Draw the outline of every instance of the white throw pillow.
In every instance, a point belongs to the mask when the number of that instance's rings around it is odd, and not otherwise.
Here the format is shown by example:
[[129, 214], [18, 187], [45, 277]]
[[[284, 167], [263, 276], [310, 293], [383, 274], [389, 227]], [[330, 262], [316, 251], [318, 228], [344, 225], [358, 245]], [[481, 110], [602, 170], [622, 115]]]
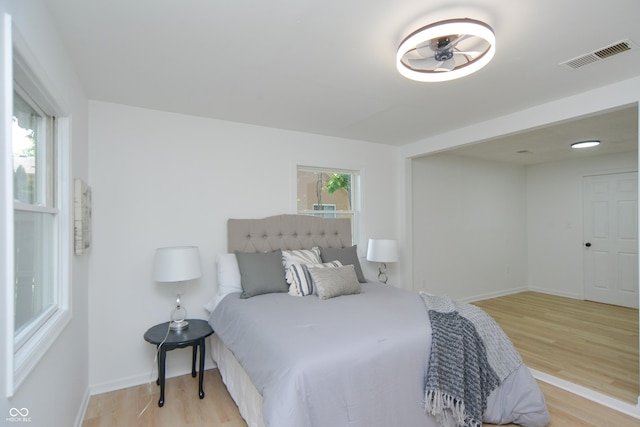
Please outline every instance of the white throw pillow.
[[313, 265], [322, 263], [320, 255], [320, 249], [316, 246], [311, 249], [293, 250], [282, 250], [282, 260], [285, 271], [285, 279], [288, 285], [292, 285], [294, 278], [290, 267], [295, 264]]

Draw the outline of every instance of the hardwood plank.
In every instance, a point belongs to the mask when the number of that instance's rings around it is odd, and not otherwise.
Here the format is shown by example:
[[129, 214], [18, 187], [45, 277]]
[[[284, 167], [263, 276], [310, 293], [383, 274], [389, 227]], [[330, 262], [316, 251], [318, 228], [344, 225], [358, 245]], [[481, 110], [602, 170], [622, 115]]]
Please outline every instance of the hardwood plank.
[[639, 394], [638, 321], [638, 309], [633, 309], [533, 292], [524, 292], [517, 294], [481, 301], [474, 303], [495, 318], [509, 336], [529, 367], [592, 389], [635, 405]]
[[156, 427], [196, 426], [247, 427], [236, 406], [227, 391], [217, 369], [205, 371], [204, 382], [205, 397], [201, 400], [198, 395], [198, 381], [189, 374], [165, 380], [165, 403], [163, 408], [158, 407], [159, 389], [155, 382], [125, 389], [97, 395], [91, 397], [82, 427], [110, 427], [125, 426]]
[[613, 410], [576, 395], [538, 380], [538, 383], [545, 397], [548, 409], [551, 415], [551, 422], [548, 427], [559, 427], [570, 426], [575, 427], [582, 426], [586, 427], [597, 426], [636, 427], [640, 424], [640, 420]]

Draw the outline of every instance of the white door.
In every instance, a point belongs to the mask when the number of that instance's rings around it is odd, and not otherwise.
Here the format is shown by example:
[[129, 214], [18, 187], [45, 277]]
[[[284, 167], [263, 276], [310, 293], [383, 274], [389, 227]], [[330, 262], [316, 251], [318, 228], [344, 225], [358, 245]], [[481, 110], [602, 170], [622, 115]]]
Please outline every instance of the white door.
[[583, 177], [584, 219], [584, 269], [584, 293], [587, 300], [638, 308], [638, 181], [637, 172]]

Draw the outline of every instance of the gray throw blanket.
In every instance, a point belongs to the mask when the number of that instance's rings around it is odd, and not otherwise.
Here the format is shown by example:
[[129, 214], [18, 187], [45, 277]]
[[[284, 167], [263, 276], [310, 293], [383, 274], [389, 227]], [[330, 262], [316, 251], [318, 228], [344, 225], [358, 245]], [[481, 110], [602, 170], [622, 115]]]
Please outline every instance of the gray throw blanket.
[[519, 367], [522, 362], [521, 358], [504, 332], [491, 317], [478, 307], [453, 301], [445, 296], [433, 296], [420, 292], [429, 314], [432, 330], [432, 342], [429, 363], [425, 380], [425, 410], [434, 416], [443, 427], [481, 427], [488, 396], [509, 374]]

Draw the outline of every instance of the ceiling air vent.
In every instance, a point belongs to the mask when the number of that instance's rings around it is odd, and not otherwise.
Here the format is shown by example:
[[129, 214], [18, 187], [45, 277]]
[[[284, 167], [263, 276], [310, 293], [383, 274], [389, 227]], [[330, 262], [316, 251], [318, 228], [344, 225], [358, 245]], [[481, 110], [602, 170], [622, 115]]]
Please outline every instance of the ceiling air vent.
[[565, 68], [572, 69], [576, 69], [592, 63], [601, 61], [629, 50], [636, 49], [637, 45], [629, 39], [617, 42], [605, 47], [561, 63], [559, 65]]

